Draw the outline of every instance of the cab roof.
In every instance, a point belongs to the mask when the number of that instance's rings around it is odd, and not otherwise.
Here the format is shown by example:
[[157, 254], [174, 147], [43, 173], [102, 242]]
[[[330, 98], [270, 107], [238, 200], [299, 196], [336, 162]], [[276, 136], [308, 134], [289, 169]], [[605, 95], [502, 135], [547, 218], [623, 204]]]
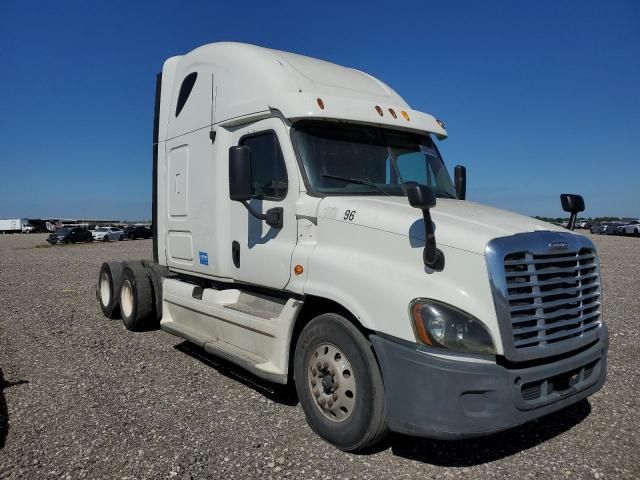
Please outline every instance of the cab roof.
[[209, 117], [209, 124], [227, 124], [240, 123], [250, 117], [280, 111], [285, 118], [294, 121], [305, 118], [340, 120], [367, 123], [422, 132], [430, 132], [444, 138], [447, 134], [441, 123], [431, 115], [411, 109], [405, 100], [386, 84], [365, 72], [302, 55], [235, 42], [221, 42], [204, 45], [184, 55], [168, 58], [163, 67], [163, 85], [160, 118], [168, 121], [160, 124], [160, 139], [167, 139], [198, 125], [186, 125], [181, 129], [174, 120], [178, 115], [173, 115], [183, 80], [195, 71], [198, 75], [193, 94], [201, 96], [200, 105], [206, 100], [213, 108], [202, 108], [200, 123]]

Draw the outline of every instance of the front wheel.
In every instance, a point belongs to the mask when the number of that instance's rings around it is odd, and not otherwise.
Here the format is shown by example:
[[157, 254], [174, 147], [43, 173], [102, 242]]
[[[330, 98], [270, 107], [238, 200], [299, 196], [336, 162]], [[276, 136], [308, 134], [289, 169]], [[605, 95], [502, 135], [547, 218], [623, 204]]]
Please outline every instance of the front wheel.
[[361, 450], [380, 441], [388, 433], [384, 389], [381, 373], [369, 342], [355, 326], [341, 315], [330, 313], [318, 316], [303, 328], [297, 343], [294, 360], [294, 373], [296, 389], [308, 423], [315, 432], [330, 443], [345, 451]]
[[103, 242], [107, 242], [109, 241], [109, 237], [105, 235], [103, 238]]

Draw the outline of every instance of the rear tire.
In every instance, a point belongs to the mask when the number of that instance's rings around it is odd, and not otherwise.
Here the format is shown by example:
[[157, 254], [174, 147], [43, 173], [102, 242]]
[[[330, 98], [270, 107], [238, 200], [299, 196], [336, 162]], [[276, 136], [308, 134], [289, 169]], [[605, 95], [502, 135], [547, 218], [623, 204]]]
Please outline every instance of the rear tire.
[[152, 285], [146, 270], [140, 262], [126, 262], [123, 272], [122, 283], [120, 290], [120, 310], [122, 319], [126, 328], [131, 331], [138, 331], [147, 329], [152, 326], [153, 300], [153, 292]]
[[299, 399], [309, 425], [322, 438], [344, 451], [361, 450], [380, 441], [388, 432], [384, 387], [380, 370], [369, 342], [355, 326], [340, 314], [328, 313], [317, 317], [304, 327], [297, 342], [294, 360], [294, 378]]
[[153, 314], [149, 323], [150, 327], [155, 328], [159, 328], [162, 317], [162, 285], [165, 272], [163, 268], [153, 263], [145, 263], [143, 260], [143, 266], [145, 267], [152, 284], [153, 292], [153, 298], [154, 302], [153, 307]]
[[98, 282], [96, 288], [96, 295], [103, 313], [108, 318], [114, 319], [120, 317], [119, 301], [122, 279], [123, 265], [119, 262], [106, 262], [102, 264], [99, 274]]

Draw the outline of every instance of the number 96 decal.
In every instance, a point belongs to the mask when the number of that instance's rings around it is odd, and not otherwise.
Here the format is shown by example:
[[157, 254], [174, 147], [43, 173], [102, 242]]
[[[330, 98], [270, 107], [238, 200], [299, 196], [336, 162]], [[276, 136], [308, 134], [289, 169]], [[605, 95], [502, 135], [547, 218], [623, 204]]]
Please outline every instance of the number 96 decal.
[[343, 219], [349, 221], [353, 221], [355, 216], [356, 212], [355, 210], [346, 210], [344, 214], [344, 215]]

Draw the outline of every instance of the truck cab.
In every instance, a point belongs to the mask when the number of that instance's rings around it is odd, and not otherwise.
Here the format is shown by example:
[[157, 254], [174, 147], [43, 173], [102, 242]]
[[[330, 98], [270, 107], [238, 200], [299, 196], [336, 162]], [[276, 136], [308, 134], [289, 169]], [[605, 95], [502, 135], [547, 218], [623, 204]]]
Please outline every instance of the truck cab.
[[426, 437], [449, 439], [478, 436], [515, 426], [575, 403], [600, 389], [605, 382], [608, 335], [601, 314], [599, 265], [596, 249], [589, 238], [538, 220], [465, 200], [466, 173], [460, 166], [452, 179], [437, 146], [448, 135], [441, 120], [414, 109], [389, 86], [367, 73], [304, 56], [240, 43], [213, 43], [167, 60], [157, 81], [154, 139], [153, 264], [102, 265], [97, 294], [106, 315], [120, 314], [130, 330], [157, 320], [163, 330], [190, 340], [212, 354], [221, 356], [272, 382], [294, 385], [310, 426], [322, 437], [343, 450], [359, 450], [380, 440], [389, 430]]

